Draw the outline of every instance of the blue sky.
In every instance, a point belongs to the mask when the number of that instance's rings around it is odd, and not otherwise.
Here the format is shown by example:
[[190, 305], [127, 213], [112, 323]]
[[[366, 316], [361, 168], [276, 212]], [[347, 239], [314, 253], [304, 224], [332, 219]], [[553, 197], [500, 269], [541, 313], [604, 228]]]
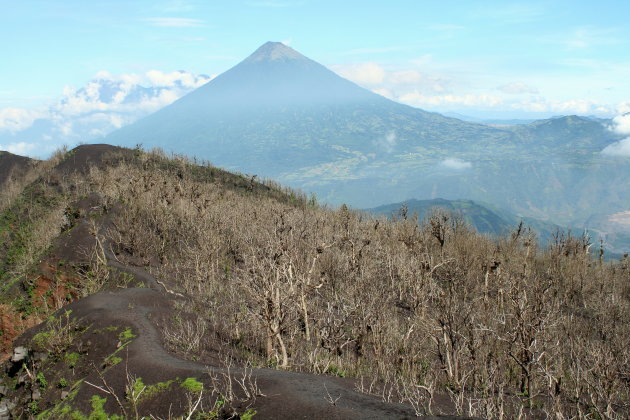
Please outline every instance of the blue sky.
[[119, 80], [135, 76], [138, 83], [146, 82], [146, 74], [151, 70], [169, 74], [176, 70], [212, 76], [227, 70], [268, 40], [281, 41], [363, 86], [391, 98], [424, 109], [483, 117], [529, 118], [565, 114], [613, 116], [630, 110], [630, 1], [447, 1], [375, 1], [269, 0], [223, 1], [172, 0], [131, 1], [75, 0], [66, 1], [0, 0], [0, 28], [2, 64], [0, 68], [0, 131], [5, 119], [28, 115], [41, 115], [70, 91], [80, 89], [100, 73]]

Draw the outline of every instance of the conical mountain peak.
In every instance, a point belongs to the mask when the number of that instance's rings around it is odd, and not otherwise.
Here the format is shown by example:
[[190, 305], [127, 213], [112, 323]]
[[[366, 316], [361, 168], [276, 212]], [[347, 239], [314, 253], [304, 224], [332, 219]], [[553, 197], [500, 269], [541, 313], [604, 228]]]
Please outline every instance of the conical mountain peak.
[[295, 50], [280, 42], [266, 42], [245, 60], [245, 62], [275, 61], [280, 60], [284, 61], [293, 60], [307, 60], [307, 58]]

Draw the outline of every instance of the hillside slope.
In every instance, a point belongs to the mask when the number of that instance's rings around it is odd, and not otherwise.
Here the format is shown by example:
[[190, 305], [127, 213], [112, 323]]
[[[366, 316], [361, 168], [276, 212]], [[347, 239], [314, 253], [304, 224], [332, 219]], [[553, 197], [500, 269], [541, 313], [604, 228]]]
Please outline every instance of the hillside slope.
[[5, 151], [0, 151], [0, 186], [1, 186], [13, 178], [13, 179], [22, 177], [31, 167], [35, 165], [35, 161], [29, 158], [12, 154]]
[[[0, 384], [0, 417], [5, 418], [49, 418], [53, 419], [94, 417], [137, 418], [139, 412], [164, 417], [202, 413], [208, 418], [239, 418], [239, 414], [259, 418], [406, 418], [413, 415], [413, 408], [401, 404], [387, 403], [353, 390], [352, 382], [328, 377], [265, 369], [248, 368], [240, 350], [224, 342], [226, 338], [203, 318], [195, 320], [190, 310], [200, 304], [190, 294], [172, 282], [151, 273], [164, 262], [155, 260], [142, 263], [141, 255], [112, 241], [125, 230], [116, 230], [126, 215], [123, 202], [92, 184], [106, 173], [115, 176], [110, 181], [128, 186], [139, 180], [118, 175], [140, 175], [169, 182], [164, 192], [172, 198], [182, 180], [216, 184], [218, 193], [258, 197], [292, 206], [305, 200], [295, 193], [282, 191], [212, 167], [196, 167], [185, 162], [105, 145], [79, 146], [40, 170], [41, 177], [29, 184], [0, 215], [0, 232], [5, 235], [0, 248], [0, 284], [2, 288], [0, 322], [5, 364]], [[186, 322], [190, 330], [171, 330], [173, 322]], [[200, 347], [192, 347], [191, 340], [201, 340]], [[32, 325], [37, 325], [16, 339], [21, 332]]]
[[80, 146], [38, 166], [38, 175], [0, 211], [0, 322], [5, 353], [0, 385], [0, 415], [18, 418], [252, 418], [409, 418], [415, 416], [452, 415], [494, 418], [502, 412], [508, 417], [578, 416], [585, 412], [611, 417], [627, 417], [630, 392], [627, 382], [630, 308], [626, 281], [630, 259], [609, 263], [591, 257], [589, 238], [560, 235], [548, 248], [539, 248], [533, 235], [522, 229], [496, 240], [476, 233], [465, 224], [444, 214], [418, 225], [415, 220], [375, 219], [343, 207], [333, 212], [298, 192], [177, 157], [103, 145]]

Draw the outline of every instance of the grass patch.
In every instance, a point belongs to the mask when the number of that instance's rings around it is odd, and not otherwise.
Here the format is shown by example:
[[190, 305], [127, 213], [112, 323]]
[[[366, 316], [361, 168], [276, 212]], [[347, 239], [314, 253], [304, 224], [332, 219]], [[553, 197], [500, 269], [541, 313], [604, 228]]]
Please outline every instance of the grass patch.
[[136, 336], [132, 331], [129, 327], [127, 328], [119, 334], [119, 337], [120, 341], [124, 343], [136, 337]]
[[197, 381], [197, 379], [191, 377], [186, 379], [179, 385], [183, 388], [189, 391], [194, 393], [198, 393], [202, 391], [204, 386], [202, 382]]

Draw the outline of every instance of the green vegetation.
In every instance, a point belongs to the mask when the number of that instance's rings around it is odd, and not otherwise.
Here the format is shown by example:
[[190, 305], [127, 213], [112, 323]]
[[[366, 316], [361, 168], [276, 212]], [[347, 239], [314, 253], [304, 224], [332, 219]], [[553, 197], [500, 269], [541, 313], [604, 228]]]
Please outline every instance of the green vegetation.
[[63, 356], [70, 369], [74, 369], [76, 366], [81, 356], [79, 353], [75, 352], [70, 352], [72, 353], [67, 353]]
[[48, 383], [43, 373], [44, 372], [39, 372], [36, 377], [37, 381], [42, 388], [45, 389], [47, 388], [48, 384]]
[[106, 367], [107, 366], [114, 366], [118, 364], [123, 360], [121, 357], [113, 355], [109, 355], [105, 360]]
[[179, 385], [183, 388], [189, 391], [194, 393], [198, 393], [202, 391], [204, 386], [202, 382], [197, 381], [196, 378], [187, 378]]
[[151, 399], [166, 391], [170, 388], [172, 384], [176, 382], [175, 380], [167, 380], [169, 381], [159, 382], [155, 384], [147, 386], [143, 394], [143, 399]]
[[35, 182], [27, 186], [11, 205], [4, 210], [0, 209], [0, 283], [2, 287], [2, 291], [6, 293], [32, 266], [49, 245], [53, 237], [57, 235], [60, 231], [65, 200], [64, 196], [41, 182]]
[[119, 334], [119, 337], [120, 341], [124, 343], [136, 337], [136, 335], [134, 335], [130, 327], [127, 328]]
[[240, 419], [243, 420], [250, 420], [254, 418], [254, 417], [257, 413], [255, 410], [251, 409], [247, 409], [244, 413], [240, 415]]
[[77, 411], [73, 411], [71, 416], [73, 420], [124, 420], [123, 416], [117, 415], [112, 415], [105, 413], [104, 406], [108, 398], [99, 397], [98, 395], [92, 395], [91, 400], [92, 412], [86, 416]]
[[32, 340], [35, 345], [44, 350], [55, 355], [60, 355], [72, 344], [75, 338], [79, 333], [83, 332], [88, 328], [79, 328], [75, 321], [71, 317], [71, 310], [66, 310], [57, 318], [52, 314], [46, 322], [46, 327], [43, 331], [36, 334]]
[[39, 402], [37, 401], [33, 401], [28, 404], [28, 409], [31, 414], [35, 415], [39, 413], [40, 411], [39, 406]]

